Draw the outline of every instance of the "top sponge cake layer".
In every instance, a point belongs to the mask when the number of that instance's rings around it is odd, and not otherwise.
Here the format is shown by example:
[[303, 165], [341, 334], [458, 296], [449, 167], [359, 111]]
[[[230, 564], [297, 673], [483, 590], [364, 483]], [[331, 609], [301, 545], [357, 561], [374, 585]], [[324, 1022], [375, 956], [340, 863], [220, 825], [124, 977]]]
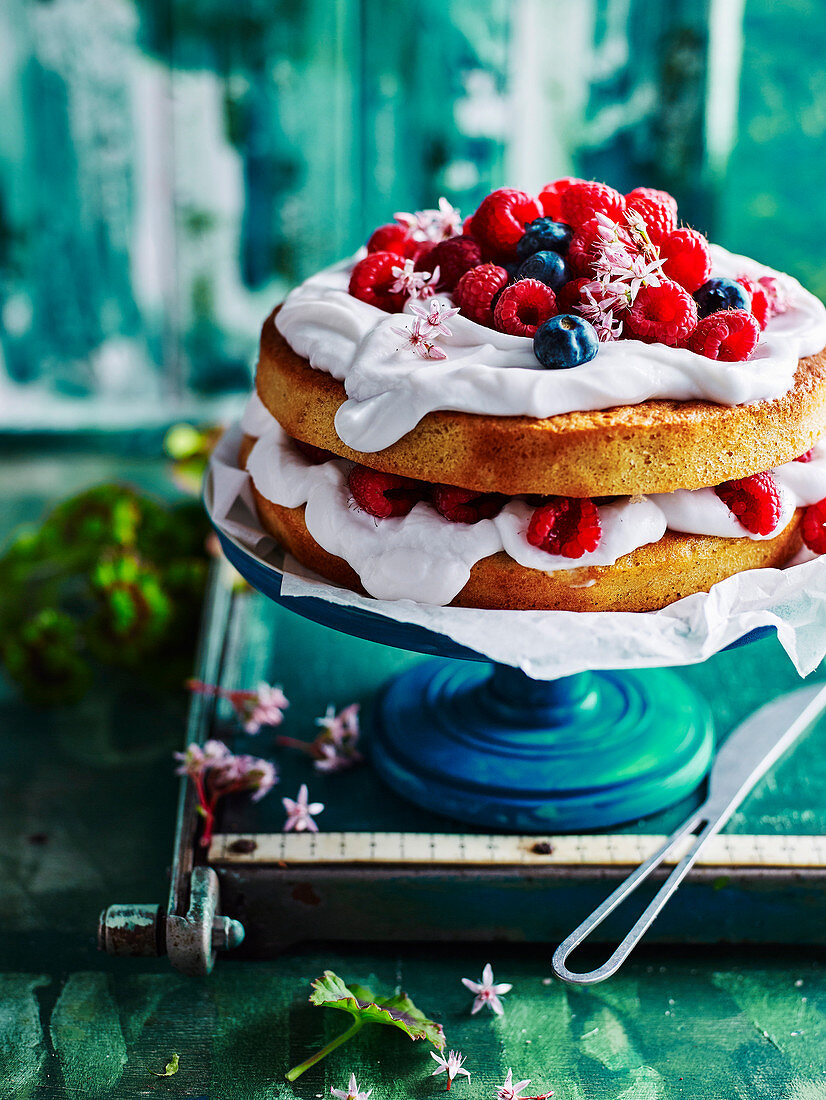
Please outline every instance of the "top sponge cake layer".
[[381, 471], [488, 492], [599, 496], [645, 494], [706, 487], [766, 470], [791, 460], [808, 450], [826, 429], [826, 350], [800, 360], [793, 389], [777, 400], [741, 406], [723, 406], [697, 401], [660, 400], [596, 411], [572, 413], [541, 419], [518, 416], [500, 417], [448, 411], [431, 413], [397, 443], [374, 453], [362, 453], [346, 447], [337, 436], [334, 423], [336, 411], [347, 398], [342, 384], [294, 352], [275, 328], [273, 313], [263, 326], [256, 386], [261, 400], [289, 435]]

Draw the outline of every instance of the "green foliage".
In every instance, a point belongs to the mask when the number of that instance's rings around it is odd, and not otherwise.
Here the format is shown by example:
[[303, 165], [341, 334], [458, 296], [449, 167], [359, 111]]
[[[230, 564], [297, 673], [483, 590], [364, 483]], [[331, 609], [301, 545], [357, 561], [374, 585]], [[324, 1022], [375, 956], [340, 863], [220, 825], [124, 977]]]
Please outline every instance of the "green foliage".
[[91, 670], [80, 654], [79, 637], [74, 620], [68, 615], [52, 608], [46, 608], [24, 620], [16, 631], [6, 632], [0, 650], [0, 655], [10, 676], [16, 680], [26, 694], [42, 703], [76, 702], [83, 696], [91, 684]]
[[175, 1075], [179, 1070], [179, 1053], [173, 1053], [163, 1072], [151, 1071], [155, 1077], [167, 1077]]
[[179, 681], [188, 671], [197, 632], [199, 610], [207, 572], [205, 545], [207, 526], [203, 511], [195, 501], [166, 507], [126, 486], [100, 485], [60, 503], [38, 526], [18, 531], [0, 558], [0, 663], [29, 699], [43, 706], [78, 701], [91, 686], [96, 662], [140, 669], [148, 682], [164, 685]]
[[312, 983], [311, 1004], [336, 1008], [347, 1012], [363, 1022], [378, 1023], [396, 1027], [403, 1031], [412, 1039], [428, 1039], [439, 1051], [444, 1048], [445, 1041], [442, 1027], [427, 1018], [404, 992], [398, 991], [388, 997], [377, 996], [368, 988], [354, 984], [349, 987], [333, 972], [328, 970]]
[[440, 1051], [444, 1049], [445, 1039], [442, 1027], [424, 1015], [404, 992], [398, 989], [390, 996], [378, 996], [370, 989], [357, 984], [346, 985], [343, 980], [330, 970], [325, 970], [322, 976], [312, 983], [311, 1004], [343, 1010], [354, 1018], [348, 1029], [309, 1058], [286, 1073], [287, 1081], [294, 1081], [308, 1069], [356, 1034], [367, 1023], [386, 1025], [400, 1030], [412, 1039], [426, 1039]]

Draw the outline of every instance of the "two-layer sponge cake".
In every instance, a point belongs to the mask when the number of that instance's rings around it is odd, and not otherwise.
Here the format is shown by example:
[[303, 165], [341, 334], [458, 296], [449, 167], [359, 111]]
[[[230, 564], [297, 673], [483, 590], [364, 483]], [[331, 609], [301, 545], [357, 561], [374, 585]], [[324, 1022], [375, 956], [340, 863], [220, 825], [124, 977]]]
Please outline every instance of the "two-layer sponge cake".
[[249, 472], [262, 525], [301, 562], [335, 583], [381, 598], [488, 608], [641, 611], [659, 608], [742, 570], [784, 565], [806, 545], [817, 553], [826, 551], [826, 423], [826, 309], [795, 280], [709, 244], [699, 232], [678, 226], [676, 202], [663, 192], [641, 187], [625, 196], [602, 184], [566, 179], [547, 185], [537, 197], [507, 188], [492, 192], [465, 223], [443, 199], [438, 209], [402, 216], [373, 232], [365, 252], [302, 283], [264, 323], [256, 386], [243, 421], [242, 463]]

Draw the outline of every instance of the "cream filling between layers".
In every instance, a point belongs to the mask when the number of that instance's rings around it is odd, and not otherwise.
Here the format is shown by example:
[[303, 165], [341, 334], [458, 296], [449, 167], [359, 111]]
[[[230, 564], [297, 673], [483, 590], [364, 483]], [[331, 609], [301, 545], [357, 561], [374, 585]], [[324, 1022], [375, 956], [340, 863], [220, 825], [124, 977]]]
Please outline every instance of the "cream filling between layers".
[[[447, 605], [467, 583], [474, 563], [502, 550], [523, 566], [547, 572], [609, 565], [641, 546], [658, 541], [668, 528], [678, 532], [758, 539], [773, 537], [752, 535], [744, 529], [711, 488], [626, 498], [599, 507], [602, 537], [596, 551], [575, 559], [552, 555], [527, 543], [526, 532], [534, 508], [518, 498], [508, 502], [498, 516], [471, 524], [450, 523], [428, 504], [418, 503], [407, 516], [379, 520], [352, 505], [347, 479], [352, 464], [340, 458], [314, 465], [294, 447], [289, 437], [254, 394], [241, 421], [245, 433], [259, 436], [246, 463], [255, 487], [266, 500], [290, 509], [306, 504], [305, 521], [309, 533], [322, 548], [346, 561], [358, 575], [366, 591], [378, 599], [411, 599], [424, 604]], [[773, 471], [781, 493], [782, 515], [775, 534], [785, 527], [797, 506], [813, 503], [826, 496], [826, 445], [819, 444], [810, 463], [788, 463]]]
[[369, 454], [397, 442], [431, 411], [446, 410], [495, 415], [523, 415], [542, 418], [565, 413], [639, 404], [649, 399], [702, 400], [731, 406], [778, 398], [792, 387], [799, 358], [819, 352], [826, 343], [826, 308], [795, 279], [716, 246], [711, 246], [714, 276], [776, 276], [789, 297], [790, 309], [770, 321], [750, 361], [739, 363], [718, 362], [684, 349], [626, 340], [601, 344], [595, 359], [569, 370], [541, 370], [532, 350], [532, 339], [496, 332], [457, 314], [448, 322], [452, 335], [438, 340], [448, 359], [437, 361], [419, 359], [394, 329], [409, 319], [410, 301], [401, 315], [387, 313], [348, 294], [352, 259], [317, 274], [290, 292], [276, 318], [276, 326], [294, 351], [343, 383], [348, 397], [336, 413], [335, 426], [340, 439], [349, 447]]

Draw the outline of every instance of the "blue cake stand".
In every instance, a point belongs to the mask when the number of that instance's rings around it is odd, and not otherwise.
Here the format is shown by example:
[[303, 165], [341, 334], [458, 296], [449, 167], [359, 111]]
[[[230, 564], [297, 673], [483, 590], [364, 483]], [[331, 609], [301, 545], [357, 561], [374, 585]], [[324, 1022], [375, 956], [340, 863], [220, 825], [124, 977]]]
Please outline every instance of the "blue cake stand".
[[[302, 616], [352, 636], [435, 656], [392, 679], [380, 693], [371, 740], [371, 762], [393, 790], [424, 808], [481, 827], [540, 833], [595, 829], [643, 817], [675, 803], [695, 791], [710, 766], [714, 742], [711, 716], [706, 702], [669, 670], [590, 671], [549, 681], [536, 681], [517, 668], [495, 663], [439, 634], [359, 607], [334, 604], [318, 598], [281, 596], [281, 573], [252, 554], [216, 526], [226, 557], [250, 584], [272, 600]], [[758, 636], [756, 631], [737, 645]]]

